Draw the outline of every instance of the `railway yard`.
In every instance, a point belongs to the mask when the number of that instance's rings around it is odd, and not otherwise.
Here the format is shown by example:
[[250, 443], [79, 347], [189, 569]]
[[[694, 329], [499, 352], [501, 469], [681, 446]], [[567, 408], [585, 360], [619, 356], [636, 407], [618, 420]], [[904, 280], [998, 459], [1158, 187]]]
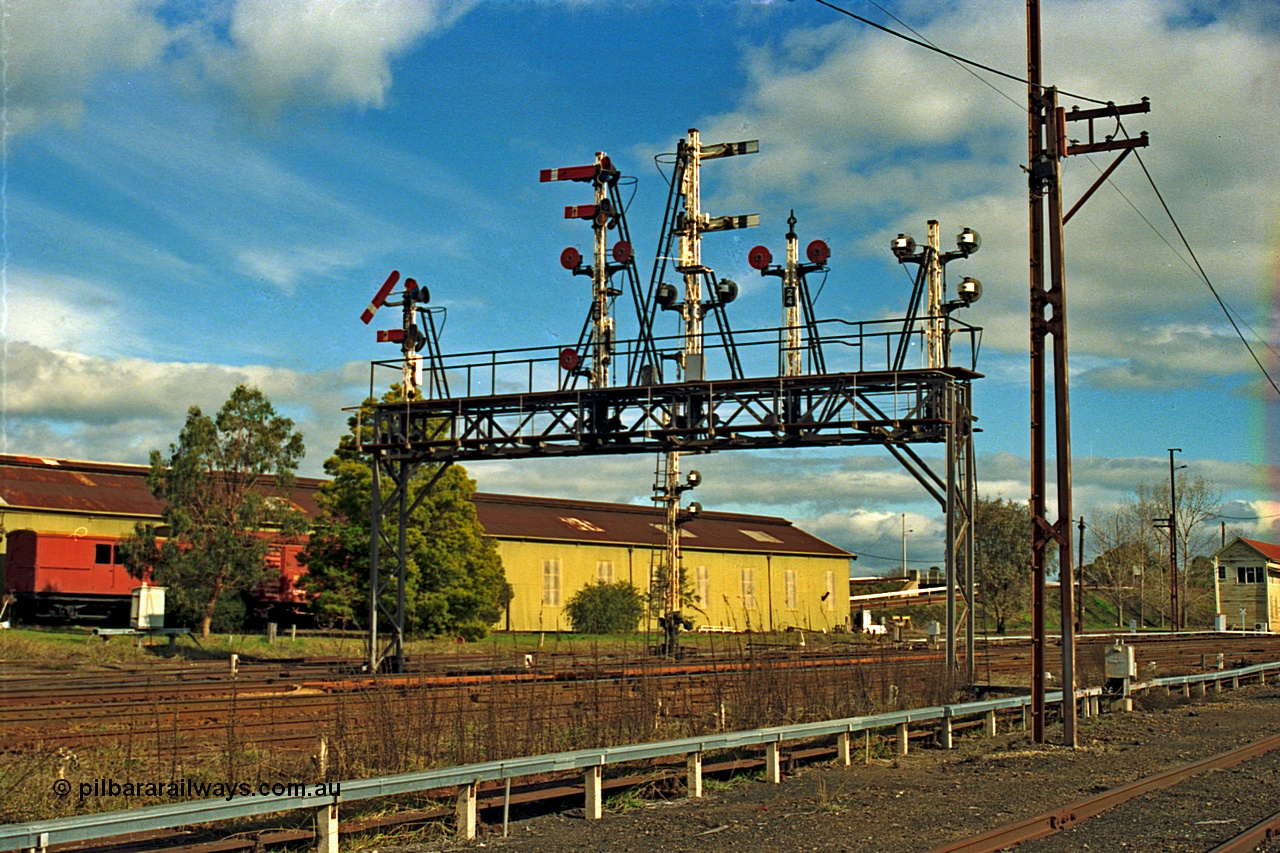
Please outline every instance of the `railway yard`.
[[[55, 669], [41, 663], [6, 665], [0, 684], [0, 823], [160, 803], [106, 796], [58, 798], [48, 794], [55, 780], [124, 778], [142, 771], [154, 778], [315, 779], [319, 760], [332, 781], [513, 757], [818, 720], [949, 702], [961, 695], [946, 678], [942, 653], [923, 644], [855, 643], [848, 638], [716, 637], [676, 662], [650, 656], [642, 646], [587, 647], [532, 654], [477, 651], [416, 655], [407, 673], [369, 677], [355, 660], [336, 657], [243, 662], [166, 660]], [[1033, 746], [1016, 716], [1001, 719], [996, 740], [961, 733], [955, 750], [932, 749], [932, 731], [913, 731], [911, 756], [897, 759], [890, 738], [867, 744], [864, 759], [849, 770], [821, 763], [833, 755], [830, 743], [795, 745], [784, 764], [795, 777], [776, 787], [759, 782], [760, 754], [749, 750], [708, 760], [708, 796], [695, 802], [682, 798], [680, 772], [658, 761], [605, 782], [612, 809], [602, 823], [573, 819], [574, 804], [581, 805], [581, 776], [532, 779], [516, 791], [512, 837], [493, 839], [495, 791], [481, 791], [481, 819], [491, 823], [483, 842], [516, 850], [735, 850], [739, 849], [920, 850], [1038, 812], [1059, 808], [1131, 781], [1274, 734], [1280, 715], [1276, 686], [1248, 686], [1193, 701], [1153, 694], [1141, 700], [1134, 714], [1104, 714], [1083, 727], [1080, 750]], [[1074, 839], [1112, 824], [1120, 842], [1043, 840], [1019, 849], [1193, 850], [1214, 832], [1240, 831], [1280, 807], [1275, 752], [1222, 771], [1203, 773], [1165, 793], [1147, 795], [1070, 830]], [[1186, 674], [1280, 660], [1280, 638], [1263, 635], [1131, 636], [1142, 676]], [[1031, 646], [1024, 639], [982, 642], [975, 667], [979, 684], [1014, 692], [1027, 681]], [[452, 807], [420, 798], [399, 803], [400, 814], [344, 812], [343, 831], [389, 831], [411, 819], [443, 841]], [[256, 824], [241, 846], [206, 848], [187, 833], [156, 838], [157, 849], [209, 850], [250, 849], [262, 838], [306, 840], [310, 833], [293, 817], [283, 824]], [[1099, 635], [1079, 642], [1081, 685], [1101, 683], [1103, 650], [1111, 638]], [[1165, 817], [1157, 834], [1143, 807]], [[1174, 825], [1179, 801], [1191, 819]]]

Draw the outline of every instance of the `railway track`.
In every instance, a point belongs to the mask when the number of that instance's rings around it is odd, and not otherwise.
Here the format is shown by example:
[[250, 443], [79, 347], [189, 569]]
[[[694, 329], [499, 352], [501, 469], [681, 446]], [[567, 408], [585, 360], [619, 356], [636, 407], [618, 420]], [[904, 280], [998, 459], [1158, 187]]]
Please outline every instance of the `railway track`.
[[[535, 749], [558, 730], [620, 742], [677, 725], [689, 733], [856, 712], [850, 698], [861, 697], [866, 705], [890, 708], [900, 696], [924, 696], [939, 675], [941, 652], [917, 646], [859, 651], [838, 647], [806, 650], [753, 645], [737, 657], [696, 656], [676, 662], [623, 654], [538, 656], [530, 668], [508, 656], [442, 654], [412, 661], [415, 673], [368, 676], [350, 659], [246, 662], [235, 677], [226, 662], [146, 667], [57, 678], [28, 673], [0, 680], [0, 752], [21, 753], [124, 745], [136, 757], [223, 752], [230, 748], [266, 750], [273, 754], [311, 754], [320, 735], [338, 741], [364, 729], [395, 738], [403, 724], [426, 728], [440, 737], [410, 740], [429, 754], [461, 761], [506, 754], [495, 733], [519, 730], [529, 743], [506, 737], [510, 750]], [[1170, 674], [1218, 667], [1219, 656], [1227, 666], [1280, 658], [1280, 637], [1124, 636], [1135, 646], [1142, 674]], [[1030, 656], [1028, 640], [982, 643], [976, 669], [984, 680], [1025, 685]], [[1077, 658], [1099, 664], [1109, 636], [1082, 637]]]
[[[1280, 734], [1211, 757], [1191, 762], [1043, 813], [1016, 821], [973, 837], [935, 847], [928, 853], [994, 853], [1015, 848], [1020, 853], [1046, 853], [1050, 851], [1103, 850], [1133, 847], [1136, 839], [1152, 840], [1162, 850], [1222, 853], [1250, 853], [1261, 843], [1280, 838], [1280, 814], [1274, 810], [1274, 778], [1280, 771]], [[1188, 811], [1170, 806], [1179, 796], [1196, 804], [1190, 813], [1201, 818], [1188, 822], [1176, 817]], [[1246, 765], [1247, 773], [1228, 773], [1242, 765]], [[1229, 803], [1230, 807], [1224, 810], [1213, 807]]]

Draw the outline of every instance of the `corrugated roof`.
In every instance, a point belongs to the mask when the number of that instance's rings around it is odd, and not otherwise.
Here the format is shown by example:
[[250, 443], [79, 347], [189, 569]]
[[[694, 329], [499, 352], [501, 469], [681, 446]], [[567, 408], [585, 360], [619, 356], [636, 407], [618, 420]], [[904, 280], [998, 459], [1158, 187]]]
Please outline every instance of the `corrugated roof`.
[[[496, 538], [591, 542], [660, 548], [665, 540], [661, 527], [665, 515], [660, 508], [621, 504], [476, 493], [473, 500], [486, 533]], [[796, 527], [788, 520], [776, 517], [706, 511], [682, 527], [682, 547], [687, 550], [735, 551], [757, 553], [778, 553], [849, 557], [849, 553]]]
[[[162, 504], [153, 497], [145, 484], [149, 466], [43, 458], [0, 454], [0, 506], [17, 509], [159, 518]], [[477, 493], [473, 500], [486, 534], [500, 538], [593, 542], [658, 548], [664, 543], [661, 508], [609, 503]], [[707, 511], [682, 527], [684, 549], [847, 557], [851, 554], [794, 526], [790, 521], [777, 517]], [[324, 480], [299, 477], [290, 493], [290, 500], [311, 518], [319, 513], [314, 494]]]
[[1256, 550], [1262, 554], [1270, 560], [1280, 562], [1280, 545], [1271, 544], [1255, 540], [1246, 539], [1242, 537], [1240, 540]]
[[[162, 504], [152, 496], [146, 484], [149, 466], [68, 460], [0, 454], [0, 501], [9, 508], [92, 514], [110, 514], [159, 518]], [[324, 481], [310, 478], [298, 478], [288, 495], [290, 501], [310, 517], [319, 511], [314, 499], [316, 489]], [[273, 487], [274, 478], [265, 478], [268, 483], [267, 492], [274, 494], [284, 494]]]

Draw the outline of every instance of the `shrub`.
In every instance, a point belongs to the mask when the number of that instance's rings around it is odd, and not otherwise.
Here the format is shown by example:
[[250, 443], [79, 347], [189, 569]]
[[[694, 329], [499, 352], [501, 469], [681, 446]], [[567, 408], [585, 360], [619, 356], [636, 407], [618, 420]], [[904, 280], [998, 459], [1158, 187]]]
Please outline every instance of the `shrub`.
[[644, 611], [644, 600], [640, 592], [629, 583], [622, 581], [611, 583], [601, 581], [587, 586], [576, 592], [566, 603], [565, 612], [575, 632], [596, 634], [627, 633], [635, 631]]

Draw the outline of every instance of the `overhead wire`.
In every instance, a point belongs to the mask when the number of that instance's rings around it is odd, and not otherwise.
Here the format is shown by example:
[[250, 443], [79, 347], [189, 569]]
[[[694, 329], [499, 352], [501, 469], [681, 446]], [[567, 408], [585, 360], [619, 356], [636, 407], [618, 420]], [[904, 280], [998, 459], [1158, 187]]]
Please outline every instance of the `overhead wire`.
[[[885, 33], [950, 59], [1005, 98], [1016, 104], [1012, 98], [976, 74], [972, 69], [977, 68], [1026, 85], [1031, 85], [1029, 80], [938, 47], [930, 42], [903, 21], [872, 0], [867, 0], [870, 4], [912, 32], [916, 37], [908, 36], [834, 4], [828, 0], [813, 0], [818, 4]], [[1233, 329], [1268, 383], [1280, 396], [1280, 387], [1266, 369], [1240, 328], [1241, 322], [1274, 354], [1280, 354], [1241, 317], [1238, 324], [1236, 317], [1240, 314], [1229, 307], [1207, 275], [1164, 199], [1139, 153], [1134, 149], [1135, 155], [1156, 196], [1194, 264], [1194, 269], [1213, 295]], [[1109, 182], [1161, 239], [1173, 248], [1141, 211], [1108, 178]], [[1059, 89], [1060, 95], [1106, 106], [1110, 102]], [[1128, 139], [1128, 135], [1117, 116], [1118, 126]]]
[[[946, 57], [958, 63], [980, 69], [1028, 86], [1032, 85], [1028, 79], [1001, 70], [938, 47], [921, 38], [914, 38], [889, 28], [834, 4], [828, 0], [813, 0], [818, 4], [900, 39]], [[1105, 105], [1111, 102], [1059, 89], [1059, 95], [1101, 105]]]
[[[1260, 371], [1274, 390], [1280, 397], [1280, 387], [1267, 370], [1244, 335], [1228, 307], [1204, 269], [1150, 173], [1136, 147], [1134, 153], [1148, 182], [1179, 237], [1185, 249], [1190, 256], [1201, 279], [1209, 289], [1222, 310], [1228, 321]], [[1121, 123], [1120, 128], [1127, 138], [1129, 138]]]

